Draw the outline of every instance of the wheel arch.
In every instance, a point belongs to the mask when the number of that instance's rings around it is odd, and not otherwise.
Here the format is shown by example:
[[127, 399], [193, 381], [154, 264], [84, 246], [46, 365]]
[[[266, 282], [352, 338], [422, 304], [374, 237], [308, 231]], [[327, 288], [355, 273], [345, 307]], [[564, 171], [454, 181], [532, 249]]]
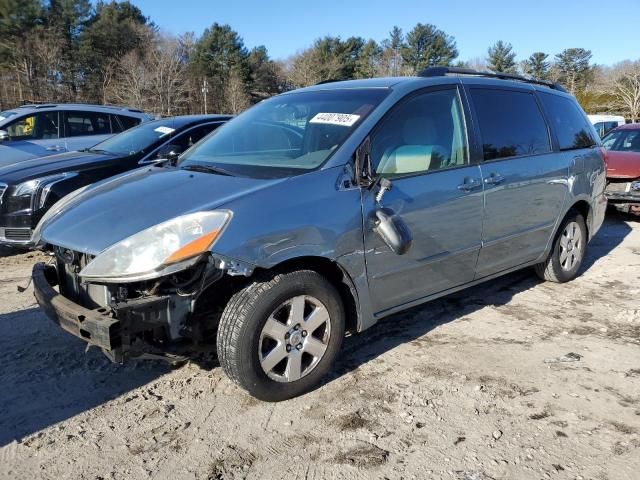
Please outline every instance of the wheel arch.
[[581, 214], [584, 218], [587, 231], [587, 238], [590, 239], [591, 237], [591, 226], [593, 219], [593, 215], [591, 206], [587, 200], [581, 199], [574, 202], [572, 206], [565, 212], [563, 219], [573, 210], [574, 210]]
[[352, 279], [348, 272], [337, 262], [325, 257], [315, 256], [302, 256], [288, 259], [279, 263], [268, 269], [256, 269], [256, 270], [285, 272], [299, 270], [313, 270], [329, 280], [338, 291], [345, 310], [346, 328], [345, 330], [350, 333], [357, 333], [361, 314], [360, 309], [358, 292]]

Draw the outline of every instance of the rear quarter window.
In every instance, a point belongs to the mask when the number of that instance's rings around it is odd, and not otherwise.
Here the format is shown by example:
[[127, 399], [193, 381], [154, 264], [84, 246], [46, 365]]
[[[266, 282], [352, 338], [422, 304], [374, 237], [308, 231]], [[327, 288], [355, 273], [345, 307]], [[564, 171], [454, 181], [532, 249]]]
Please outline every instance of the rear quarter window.
[[567, 150], [584, 148], [588, 148], [596, 144], [592, 134], [592, 128], [580, 108], [573, 99], [557, 95], [541, 92], [539, 95], [553, 129], [558, 140], [560, 150]]
[[471, 88], [471, 95], [479, 125], [482, 141], [484, 161], [510, 157], [539, 154], [551, 151], [551, 147], [548, 129], [535, 97], [533, 93], [510, 90]]
[[114, 133], [119, 133], [120, 131], [127, 130], [140, 124], [141, 122], [140, 118], [131, 117], [123, 115], [117, 115], [119, 121], [122, 127], [116, 131], [115, 130], [116, 122], [114, 122]]

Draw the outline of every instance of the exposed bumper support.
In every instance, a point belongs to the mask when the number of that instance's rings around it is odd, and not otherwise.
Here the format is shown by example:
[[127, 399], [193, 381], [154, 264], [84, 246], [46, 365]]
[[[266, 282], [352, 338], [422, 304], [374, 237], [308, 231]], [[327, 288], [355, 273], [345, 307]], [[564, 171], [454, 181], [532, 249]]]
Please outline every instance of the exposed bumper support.
[[640, 204], [640, 192], [629, 192], [625, 193], [621, 192], [605, 192], [606, 197], [610, 203], [629, 203]]
[[91, 310], [78, 305], [64, 297], [53, 288], [57, 283], [57, 276], [55, 268], [38, 262], [33, 268], [32, 274], [35, 298], [42, 309], [48, 317], [62, 328], [77, 337], [108, 352], [117, 351], [121, 348], [120, 321], [108, 315], [106, 309]]

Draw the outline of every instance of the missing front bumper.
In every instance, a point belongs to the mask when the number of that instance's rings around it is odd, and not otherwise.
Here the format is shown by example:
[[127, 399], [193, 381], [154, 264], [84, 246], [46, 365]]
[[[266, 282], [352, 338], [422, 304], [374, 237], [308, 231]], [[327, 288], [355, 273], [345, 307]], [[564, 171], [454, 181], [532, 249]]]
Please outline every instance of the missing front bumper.
[[121, 332], [121, 322], [109, 315], [106, 309], [91, 310], [78, 305], [60, 294], [53, 287], [57, 285], [57, 275], [55, 267], [46, 265], [42, 263], [38, 263], [34, 266], [32, 274], [35, 298], [46, 315], [66, 331], [83, 340], [102, 349], [106, 352], [118, 353], [122, 346]]

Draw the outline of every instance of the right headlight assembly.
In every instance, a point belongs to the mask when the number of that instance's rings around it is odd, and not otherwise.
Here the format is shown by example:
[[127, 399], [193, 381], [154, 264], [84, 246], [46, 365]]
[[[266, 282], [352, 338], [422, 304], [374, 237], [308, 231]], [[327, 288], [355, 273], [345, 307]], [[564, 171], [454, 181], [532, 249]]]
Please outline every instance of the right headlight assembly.
[[79, 274], [85, 280], [91, 280], [109, 283], [131, 282], [152, 279], [185, 269], [196, 262], [203, 253], [207, 252], [220, 236], [232, 217], [232, 212], [225, 210], [216, 210], [207, 212], [197, 212], [177, 217], [144, 230], [121, 241], [106, 249], [93, 259]]

